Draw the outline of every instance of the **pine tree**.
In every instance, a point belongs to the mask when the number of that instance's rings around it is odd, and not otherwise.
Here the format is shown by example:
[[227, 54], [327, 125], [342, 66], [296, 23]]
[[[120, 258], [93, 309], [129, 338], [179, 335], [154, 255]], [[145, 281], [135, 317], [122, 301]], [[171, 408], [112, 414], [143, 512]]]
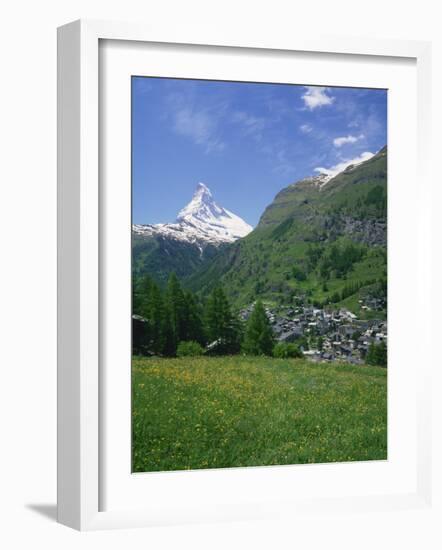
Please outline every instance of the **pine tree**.
[[212, 342], [220, 338], [221, 333], [222, 317], [221, 312], [220, 297], [221, 289], [217, 286], [212, 292], [209, 297], [207, 301], [206, 308], [206, 320], [207, 334], [210, 342]]
[[272, 328], [268, 319], [262, 302], [259, 299], [255, 304], [254, 308], [249, 318], [247, 323], [243, 347], [244, 352], [251, 355], [272, 355], [274, 343], [274, 337]]
[[184, 320], [185, 314], [185, 307], [184, 294], [177, 277], [175, 273], [171, 273], [168, 282], [166, 292], [166, 316], [168, 325], [167, 328], [167, 335], [165, 347], [165, 353], [169, 355], [175, 355], [178, 342], [184, 339], [185, 331], [185, 324]]
[[231, 313], [230, 322], [227, 331], [226, 338], [227, 352], [231, 354], [239, 353], [240, 352], [244, 335], [244, 329], [242, 321], [237, 314]]
[[141, 291], [142, 281], [133, 277], [132, 280], [132, 315], [133, 313], [132, 322], [132, 353], [135, 355], [143, 355], [148, 351], [149, 337], [150, 332], [149, 329], [149, 324], [143, 319], [139, 319], [139, 316], [143, 317], [143, 303], [144, 297]]
[[141, 281], [138, 290], [138, 296], [139, 310], [141, 315], [147, 319], [148, 319], [149, 315], [150, 299], [150, 294], [153, 282], [152, 278], [148, 275], [145, 275]]
[[150, 293], [150, 311], [149, 315], [151, 339], [151, 347], [153, 352], [160, 355], [164, 350], [165, 314], [165, 309], [163, 297], [160, 289], [156, 283], [152, 283]]
[[[152, 278], [146, 275], [138, 286], [137, 296], [138, 312], [145, 320], [144, 339], [143, 344], [145, 351], [152, 353], [159, 354], [163, 353], [164, 343], [164, 329], [165, 317], [164, 302], [161, 290]], [[135, 310], [133, 304], [133, 312]]]
[[204, 329], [199, 306], [193, 294], [189, 291], [184, 293], [184, 302], [183, 335], [182, 339], [185, 341], [192, 341], [197, 342], [202, 345], [205, 343]]
[[142, 301], [142, 297], [141, 297], [139, 280], [134, 276], [132, 278], [132, 313], [140, 315], [141, 313]]
[[138, 311], [145, 321], [144, 327], [143, 346], [145, 351], [152, 351], [152, 334], [151, 311], [151, 290], [154, 283], [150, 276], [147, 275], [141, 280], [138, 291]]
[[175, 356], [178, 344], [171, 320], [172, 316], [170, 303], [166, 299], [164, 302], [164, 318], [162, 331], [163, 345], [163, 354], [167, 356]]
[[217, 287], [212, 292], [208, 299], [206, 306], [206, 326], [209, 343], [217, 342], [216, 349], [218, 353], [236, 353], [240, 350], [242, 334], [242, 329], [240, 320], [232, 313], [229, 303], [221, 287]]

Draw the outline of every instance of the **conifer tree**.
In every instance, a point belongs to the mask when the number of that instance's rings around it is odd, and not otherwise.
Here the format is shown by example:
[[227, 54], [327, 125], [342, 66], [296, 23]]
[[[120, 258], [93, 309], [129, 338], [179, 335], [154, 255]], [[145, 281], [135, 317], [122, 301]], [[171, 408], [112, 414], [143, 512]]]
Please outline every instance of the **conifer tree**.
[[176, 339], [176, 335], [173, 329], [172, 323], [171, 321], [172, 317], [171, 308], [170, 304], [168, 300], [164, 300], [164, 319], [162, 332], [163, 344], [163, 351], [164, 355], [169, 356], [175, 356], [178, 343]]
[[184, 294], [177, 277], [175, 273], [171, 273], [168, 282], [166, 292], [166, 315], [168, 322], [168, 332], [166, 340], [166, 348], [165, 353], [169, 355], [175, 355], [178, 342], [184, 339], [185, 331], [184, 319], [185, 315], [185, 307]]
[[145, 275], [140, 283], [138, 292], [139, 296], [138, 298], [140, 314], [148, 320], [149, 315], [150, 301], [150, 294], [153, 282], [152, 278], [149, 275]]
[[160, 289], [157, 284], [153, 282], [151, 286], [150, 293], [149, 321], [150, 323], [151, 347], [152, 351], [156, 354], [160, 354], [164, 352], [165, 334], [165, 309], [163, 297]]
[[205, 340], [204, 329], [199, 306], [193, 294], [189, 291], [184, 293], [184, 307], [183, 330], [182, 340], [198, 342], [200, 344], [204, 344]]
[[254, 308], [249, 318], [247, 323], [243, 347], [244, 352], [251, 355], [272, 355], [274, 343], [274, 337], [272, 328], [268, 319], [262, 302], [259, 299], [255, 304]]
[[184, 294], [177, 277], [175, 273], [172, 273], [169, 278], [166, 293], [166, 298], [170, 307], [172, 328], [178, 340], [179, 340], [183, 331], [184, 311], [185, 306], [184, 299]]
[[163, 297], [160, 289], [152, 278], [147, 275], [141, 281], [137, 294], [138, 312], [145, 320], [144, 339], [144, 347], [146, 351], [157, 354], [162, 354], [164, 345], [164, 333], [165, 313]]
[[221, 287], [217, 287], [212, 292], [208, 299], [206, 307], [206, 326], [209, 342], [217, 342], [216, 348], [219, 353], [236, 353], [240, 350], [242, 332], [240, 322], [232, 312], [228, 301]]
[[206, 308], [206, 320], [207, 334], [210, 341], [214, 341], [220, 338], [222, 321], [220, 301], [220, 292], [222, 292], [220, 288], [216, 287], [212, 292], [209, 297], [207, 301]]
[[142, 300], [142, 299], [140, 291], [140, 283], [138, 279], [134, 276], [132, 278], [132, 313], [140, 315], [141, 314]]
[[139, 293], [138, 302], [139, 313], [145, 320], [143, 341], [143, 345], [146, 351], [152, 351], [152, 334], [151, 311], [151, 290], [154, 283], [150, 276], [147, 275], [143, 277], [140, 283], [138, 293]]

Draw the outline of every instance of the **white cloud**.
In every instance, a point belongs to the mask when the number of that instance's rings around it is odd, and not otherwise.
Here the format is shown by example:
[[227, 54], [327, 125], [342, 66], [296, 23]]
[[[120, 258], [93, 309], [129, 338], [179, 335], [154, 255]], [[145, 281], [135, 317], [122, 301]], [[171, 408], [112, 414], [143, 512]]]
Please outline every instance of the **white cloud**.
[[335, 176], [339, 173], [346, 169], [349, 165], [355, 165], [367, 161], [375, 155], [369, 151], [363, 153], [357, 157], [351, 159], [345, 160], [333, 166], [328, 168], [320, 167], [315, 168], [314, 171], [318, 172], [318, 173], [327, 175], [330, 179]]
[[217, 135], [217, 120], [206, 110], [199, 110], [189, 107], [183, 107], [174, 112], [174, 128], [177, 133], [181, 135], [192, 139], [194, 143], [205, 147], [206, 152], [219, 151], [223, 150], [225, 145]]
[[300, 126], [299, 129], [301, 132], [307, 134], [311, 132], [313, 128], [312, 127], [312, 126], [308, 124], [304, 124]]
[[306, 86], [305, 88], [307, 91], [302, 97], [306, 107], [311, 110], [321, 106], [330, 105], [334, 102], [335, 98], [327, 94], [328, 89], [326, 87], [310, 86]]
[[346, 144], [350, 144], [355, 143], [360, 140], [364, 138], [364, 136], [365, 135], [361, 134], [358, 136], [349, 135], [335, 138], [333, 141], [334, 146], [339, 148], [340, 147]]

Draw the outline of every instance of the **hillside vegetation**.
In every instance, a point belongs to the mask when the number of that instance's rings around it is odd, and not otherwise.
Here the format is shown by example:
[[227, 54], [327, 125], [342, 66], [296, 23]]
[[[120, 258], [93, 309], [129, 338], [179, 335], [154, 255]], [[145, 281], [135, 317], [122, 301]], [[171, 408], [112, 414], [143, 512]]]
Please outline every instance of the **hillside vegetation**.
[[219, 253], [225, 245], [215, 246], [210, 244], [205, 246], [203, 251], [191, 243], [165, 238], [161, 236], [146, 237], [134, 234], [132, 236], [132, 272], [135, 279], [140, 279], [146, 274], [151, 276], [160, 284], [164, 285], [167, 281], [171, 273], [175, 273], [180, 279], [184, 279], [194, 273], [203, 265], [211, 260], [215, 255]]

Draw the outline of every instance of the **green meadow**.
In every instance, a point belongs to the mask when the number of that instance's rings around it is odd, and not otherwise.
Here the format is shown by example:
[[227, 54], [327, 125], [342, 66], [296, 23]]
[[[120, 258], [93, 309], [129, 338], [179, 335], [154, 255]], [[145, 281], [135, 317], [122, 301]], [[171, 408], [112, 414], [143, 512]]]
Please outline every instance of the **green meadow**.
[[301, 359], [280, 359], [237, 355], [218, 357], [152, 358], [134, 357], [132, 364], [132, 429], [133, 433], [132, 464], [133, 472], [163, 471], [196, 469], [373, 460], [387, 459], [387, 369], [379, 367], [350, 365], [334, 363], [314, 363]]

